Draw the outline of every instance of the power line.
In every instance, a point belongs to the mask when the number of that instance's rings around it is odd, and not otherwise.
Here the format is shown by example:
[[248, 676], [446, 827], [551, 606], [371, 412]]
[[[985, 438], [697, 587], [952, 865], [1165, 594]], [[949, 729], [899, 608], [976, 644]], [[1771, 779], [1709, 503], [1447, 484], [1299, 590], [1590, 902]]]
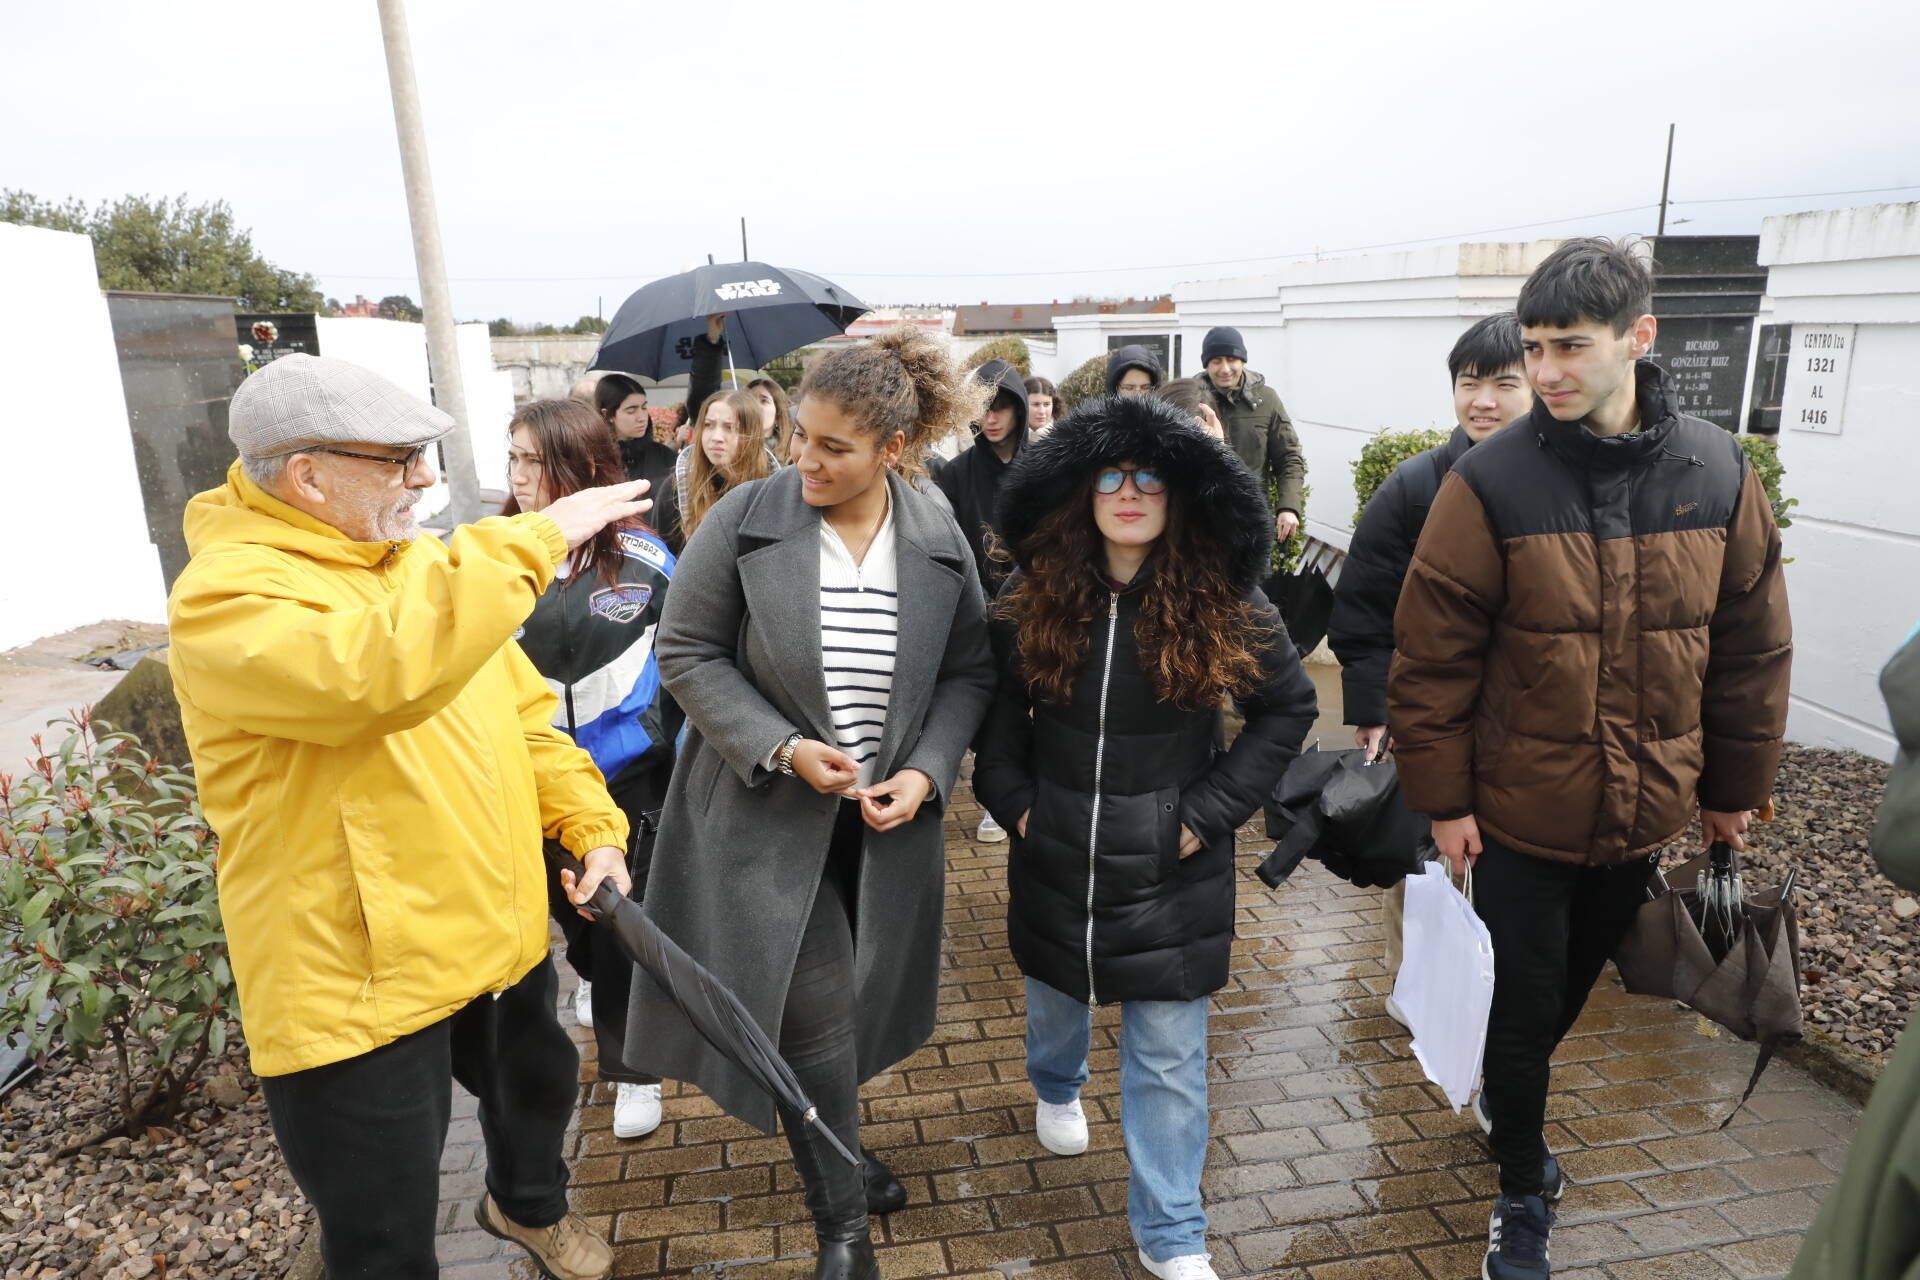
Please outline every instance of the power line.
[[[1330, 248], [1312, 248], [1268, 255], [1159, 264], [1017, 271], [942, 273], [887, 272], [827, 272], [831, 278], [922, 280], [1021, 279], [1186, 270], [1285, 261], [1438, 243], [1647, 211], [1659, 207], [1651, 203], [1440, 235]], [[1807, 199], [1920, 190], [1920, 183], [1892, 186], [1815, 192], [1672, 200], [1669, 207]], [[656, 270], [607, 270], [589, 275], [565, 276], [456, 276], [451, 279], [463, 283], [573, 283], [655, 279], [662, 273]], [[315, 271], [318, 277], [352, 281], [413, 280], [412, 274], [388, 275]]]

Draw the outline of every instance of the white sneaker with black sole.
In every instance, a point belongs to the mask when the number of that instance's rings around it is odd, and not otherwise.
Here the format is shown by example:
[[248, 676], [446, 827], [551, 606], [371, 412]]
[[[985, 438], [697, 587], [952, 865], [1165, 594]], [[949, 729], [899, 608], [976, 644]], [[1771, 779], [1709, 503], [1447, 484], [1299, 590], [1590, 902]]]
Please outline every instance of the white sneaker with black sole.
[[578, 983], [573, 1002], [577, 1025], [590, 1031], [594, 1026], [591, 1002], [591, 982], [583, 979]]
[[1037, 1099], [1036, 1112], [1036, 1135], [1043, 1146], [1055, 1155], [1072, 1156], [1086, 1152], [1089, 1141], [1087, 1121], [1080, 1101], [1078, 1097], [1065, 1104], [1054, 1104]]
[[1210, 1264], [1210, 1255], [1205, 1253], [1177, 1256], [1162, 1262], [1157, 1262], [1150, 1258], [1143, 1249], [1138, 1254], [1139, 1261], [1146, 1270], [1162, 1280], [1218, 1280], [1217, 1274]]
[[615, 1137], [623, 1139], [633, 1139], [646, 1136], [658, 1128], [662, 1119], [661, 1084], [639, 1084], [622, 1082], [617, 1085], [616, 1098], [612, 1127]]

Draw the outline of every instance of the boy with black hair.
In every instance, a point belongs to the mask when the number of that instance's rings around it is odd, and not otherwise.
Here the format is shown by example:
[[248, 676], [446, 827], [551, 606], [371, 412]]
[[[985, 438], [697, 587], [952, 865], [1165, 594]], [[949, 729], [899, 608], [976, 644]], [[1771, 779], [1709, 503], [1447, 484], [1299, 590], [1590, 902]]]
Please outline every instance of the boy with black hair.
[[1645, 359], [1656, 335], [1649, 270], [1627, 245], [1581, 238], [1556, 249], [1523, 285], [1516, 307], [1535, 405], [1528, 415], [1457, 462], [1437, 493], [1399, 599], [1389, 680], [1389, 723], [1407, 801], [1434, 819], [1433, 840], [1457, 871], [1475, 865], [1475, 904], [1493, 939], [1495, 982], [1478, 1113], [1489, 1128], [1501, 1179], [1482, 1274], [1490, 1280], [1538, 1280], [1549, 1275], [1544, 1128], [1550, 1060], [1644, 898], [1653, 854], [1699, 814], [1705, 840], [1744, 848], [1741, 836], [1772, 788], [1786, 721], [1791, 642], [1780, 538], [1765, 489], [1733, 438], [1710, 423], [1676, 413], [1665, 373]]
[[[1393, 618], [1400, 591], [1429, 510], [1447, 472], [1471, 448], [1528, 411], [1532, 402], [1521, 350], [1521, 329], [1513, 312], [1504, 312], [1478, 320], [1459, 337], [1448, 356], [1457, 424], [1447, 442], [1402, 461], [1370, 498], [1355, 528], [1336, 591], [1327, 639], [1342, 665], [1345, 723], [1355, 726], [1355, 744], [1377, 758], [1392, 746], [1387, 734], [1387, 678], [1394, 645]], [[1384, 907], [1386, 969], [1390, 978], [1399, 972], [1404, 881], [1387, 890]], [[1389, 993], [1386, 1012], [1404, 1025], [1406, 1020]]]

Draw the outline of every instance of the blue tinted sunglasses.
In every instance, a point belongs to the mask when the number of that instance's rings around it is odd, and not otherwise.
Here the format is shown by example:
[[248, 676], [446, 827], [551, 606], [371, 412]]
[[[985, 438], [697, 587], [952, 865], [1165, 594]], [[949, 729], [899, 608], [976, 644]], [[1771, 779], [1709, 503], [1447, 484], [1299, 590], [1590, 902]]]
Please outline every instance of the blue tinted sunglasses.
[[1094, 488], [1097, 493], [1107, 495], [1118, 493], [1124, 485], [1128, 477], [1132, 477], [1135, 488], [1141, 495], [1156, 495], [1165, 491], [1166, 483], [1155, 471], [1145, 468], [1116, 468], [1101, 469], [1095, 477]]

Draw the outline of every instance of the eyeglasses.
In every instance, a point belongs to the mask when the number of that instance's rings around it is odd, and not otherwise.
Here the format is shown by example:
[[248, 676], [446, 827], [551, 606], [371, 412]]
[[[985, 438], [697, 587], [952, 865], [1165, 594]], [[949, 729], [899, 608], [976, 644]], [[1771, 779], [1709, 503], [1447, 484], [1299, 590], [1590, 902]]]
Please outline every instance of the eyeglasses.
[[431, 442], [416, 446], [400, 457], [395, 457], [365, 453], [331, 447], [316, 447], [308, 451], [325, 453], [398, 467], [403, 475], [415, 465], [431, 446]]
[[1130, 476], [1137, 492], [1143, 495], [1156, 495], [1165, 491], [1166, 483], [1154, 470], [1143, 468], [1106, 468], [1097, 473], [1093, 487], [1098, 494], [1108, 495], [1119, 493]]

